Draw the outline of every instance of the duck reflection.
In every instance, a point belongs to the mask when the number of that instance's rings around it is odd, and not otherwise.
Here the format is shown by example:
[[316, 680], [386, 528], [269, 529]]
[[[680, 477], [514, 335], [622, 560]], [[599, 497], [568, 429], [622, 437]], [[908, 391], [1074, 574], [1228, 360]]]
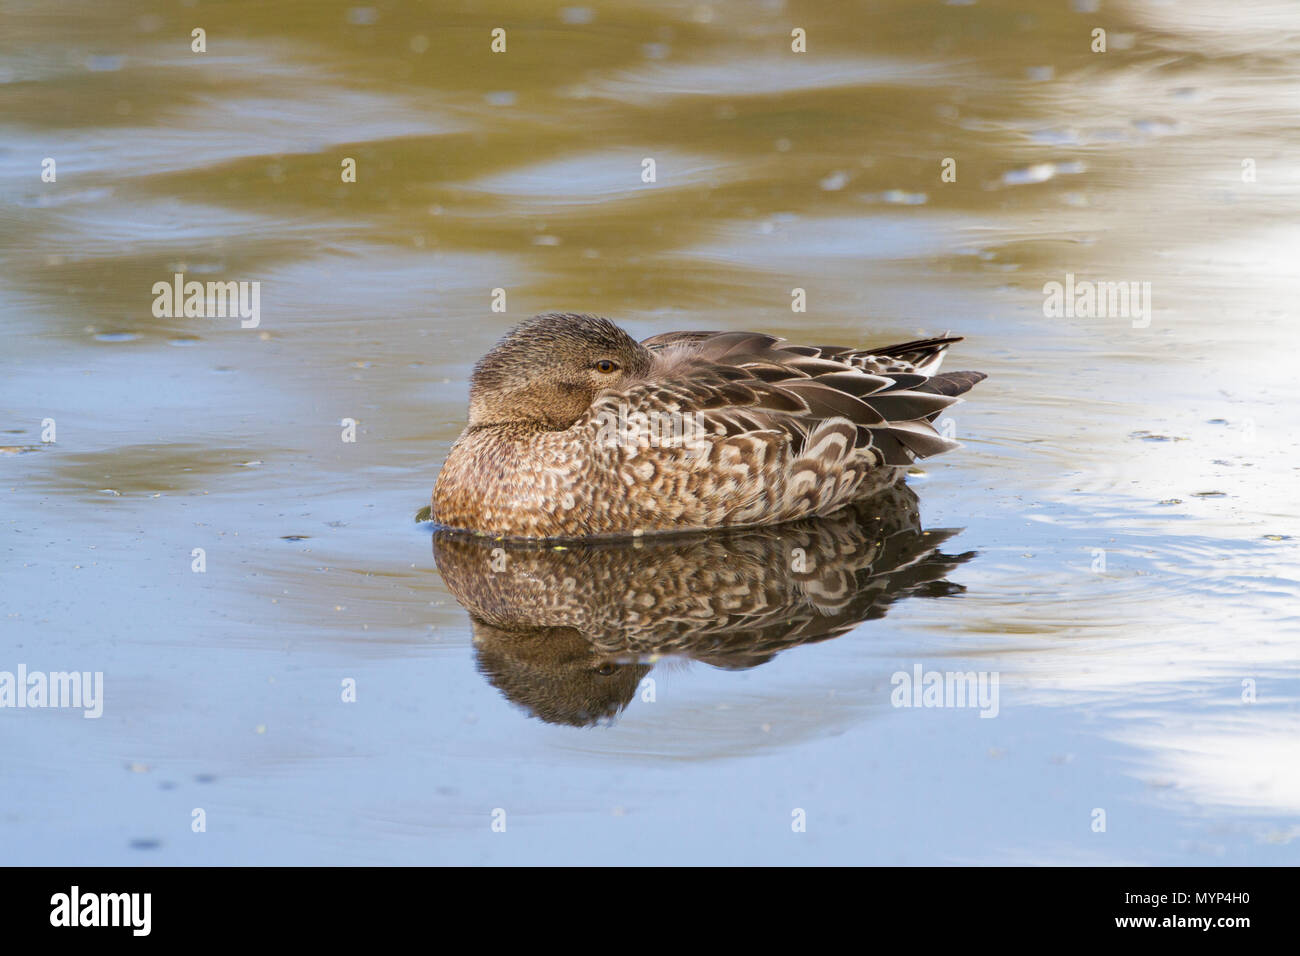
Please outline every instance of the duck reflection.
[[946, 555], [938, 549], [957, 530], [921, 530], [916, 494], [902, 483], [827, 517], [749, 530], [589, 543], [514, 542], [442, 530], [434, 534], [434, 558], [448, 588], [471, 616], [478, 668], [507, 698], [546, 722], [582, 726], [611, 721], [627, 706], [658, 659], [669, 656], [698, 660], [722, 669], [739, 670], [763, 664], [787, 648], [836, 637], [863, 621], [883, 617], [892, 603], [907, 596], [947, 596], [964, 590], [943, 578], [974, 554]]

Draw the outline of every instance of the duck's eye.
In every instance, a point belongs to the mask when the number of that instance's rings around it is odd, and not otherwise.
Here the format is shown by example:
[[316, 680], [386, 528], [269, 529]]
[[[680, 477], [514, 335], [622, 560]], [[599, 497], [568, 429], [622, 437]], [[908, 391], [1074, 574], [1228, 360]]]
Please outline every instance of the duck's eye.
[[609, 374], [618, 370], [619, 366], [613, 361], [606, 359], [602, 359], [595, 363], [596, 370], [604, 374]]

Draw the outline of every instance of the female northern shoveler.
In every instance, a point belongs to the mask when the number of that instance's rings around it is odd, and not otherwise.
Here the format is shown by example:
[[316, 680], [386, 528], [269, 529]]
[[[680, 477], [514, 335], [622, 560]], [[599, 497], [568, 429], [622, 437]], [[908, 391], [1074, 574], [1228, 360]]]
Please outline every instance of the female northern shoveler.
[[925, 339], [874, 349], [795, 346], [768, 334], [741, 332], [674, 332], [637, 342], [607, 319], [588, 315], [549, 313], [524, 321], [478, 362], [472, 374], [468, 425], [450, 451], [433, 491], [432, 518], [446, 527], [514, 537], [562, 538], [752, 526], [826, 514], [894, 483], [912, 461], [958, 447], [931, 424], [942, 410], [986, 376], [978, 372], [937, 373], [944, 351], [960, 336]]

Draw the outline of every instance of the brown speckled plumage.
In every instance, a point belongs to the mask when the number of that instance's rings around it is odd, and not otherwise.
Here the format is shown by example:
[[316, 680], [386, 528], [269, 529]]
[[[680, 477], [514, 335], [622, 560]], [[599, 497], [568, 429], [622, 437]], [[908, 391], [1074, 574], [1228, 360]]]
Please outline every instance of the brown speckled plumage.
[[688, 658], [729, 670], [752, 668], [795, 646], [839, 636], [866, 619], [882, 617], [893, 603], [910, 595], [941, 596], [962, 591], [944, 577], [971, 554], [948, 555], [939, 551], [955, 530], [921, 531], [916, 494], [902, 483], [827, 516], [771, 527], [616, 541], [577, 542], [557, 547], [550, 543], [494, 540], [485, 536], [443, 531], [434, 536], [434, 557], [447, 588], [470, 614], [479, 669], [509, 698], [546, 721], [583, 725], [614, 717], [631, 699], [658, 657]]
[[976, 372], [936, 373], [944, 351], [957, 337], [934, 338], [874, 349], [796, 346], [767, 334], [741, 332], [682, 332], [659, 335], [638, 343], [605, 318], [554, 313], [536, 316], [517, 327], [477, 364], [471, 385], [469, 423], [448, 456], [433, 491], [433, 518], [444, 526], [512, 537], [565, 538], [752, 526], [824, 515], [893, 484], [911, 461], [957, 447], [931, 424], [944, 408], [985, 376]]

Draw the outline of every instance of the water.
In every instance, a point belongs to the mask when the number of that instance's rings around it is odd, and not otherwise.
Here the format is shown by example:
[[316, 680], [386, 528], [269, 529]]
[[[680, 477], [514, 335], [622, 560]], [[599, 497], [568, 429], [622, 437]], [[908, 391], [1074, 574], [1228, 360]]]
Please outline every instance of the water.
[[[6, 336], [0, 402], [2, 670], [104, 672], [103, 717], [56, 709], [0, 711], [0, 858], [9, 863], [1295, 863], [1300, 861], [1300, 650], [1295, 429], [1300, 170], [1296, 163], [1300, 15], [1291, 3], [919, 4], [679, 3], [497, 4], [0, 4], [0, 306]], [[810, 606], [781, 578], [770, 616], [709, 643], [688, 625], [659, 657], [627, 644], [627, 611], [605, 596], [595, 637], [625, 705], [588, 727], [545, 721], [517, 702], [540, 678], [597, 661], [580, 628], [532, 645], [499, 633], [478, 642], [428, 525], [413, 521], [464, 418], [468, 369], [514, 320], [552, 308], [606, 313], [639, 337], [680, 328], [754, 329], [819, 343], [870, 344], [957, 331], [949, 365], [991, 375], [948, 415], [964, 447], [911, 477], [920, 515], [901, 540], [924, 556], [913, 581], [869, 561], [851, 577], [860, 599], [787, 636]], [[698, 597], [711, 567], [770, 583], [772, 539], [568, 557], [591, 579], [682, 585]], [[191, 280], [261, 282], [260, 320], [154, 317], [152, 286], [180, 272]], [[998, 710], [893, 706], [897, 673], [996, 674]], [[1149, 315], [1045, 317], [1045, 283], [1150, 282]], [[789, 53], [792, 27], [807, 30], [808, 53]], [[491, 29], [507, 28], [507, 53], [489, 53]], [[1089, 51], [1095, 26], [1107, 29], [1107, 53]], [[805, 289], [808, 312], [791, 312], [791, 289]], [[194, 28], [206, 29], [207, 53], [190, 52]], [[491, 312], [493, 289], [506, 290], [507, 314]], [[542, 562], [562, 580], [565, 555]]]

